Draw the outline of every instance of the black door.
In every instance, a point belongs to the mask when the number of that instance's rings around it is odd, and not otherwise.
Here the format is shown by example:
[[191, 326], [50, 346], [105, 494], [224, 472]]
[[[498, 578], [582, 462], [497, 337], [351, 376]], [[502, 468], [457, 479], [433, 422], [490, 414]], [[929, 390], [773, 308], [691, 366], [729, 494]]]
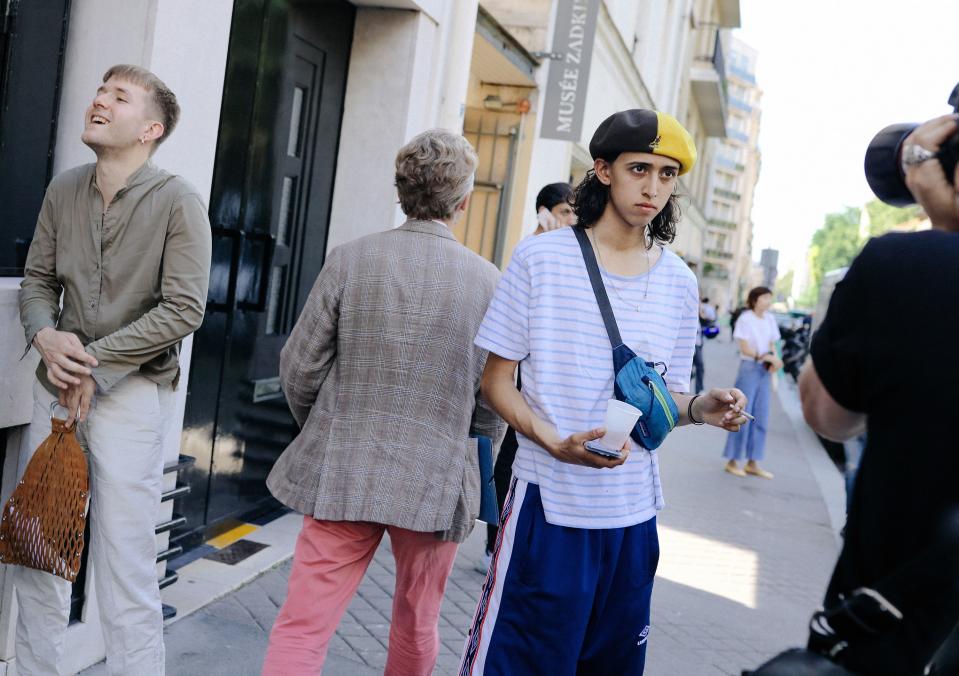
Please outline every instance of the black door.
[[53, 163], [65, 47], [71, 0], [46, 0], [42, 2], [22, 2], [18, 0], [0, 0], [0, 206], [0, 276], [22, 276], [24, 264], [46, 188], [52, 176]]
[[269, 469], [297, 431], [278, 384], [279, 355], [324, 260], [338, 140], [355, 9], [344, 0], [237, 0], [234, 9], [210, 209], [214, 240], [210, 290], [206, 317], [195, 337], [182, 440], [183, 453], [197, 458], [194, 466], [182, 475], [192, 490], [178, 501], [176, 510], [187, 517], [186, 531], [176, 534], [188, 546], [219, 525], [275, 506], [264, 484]]

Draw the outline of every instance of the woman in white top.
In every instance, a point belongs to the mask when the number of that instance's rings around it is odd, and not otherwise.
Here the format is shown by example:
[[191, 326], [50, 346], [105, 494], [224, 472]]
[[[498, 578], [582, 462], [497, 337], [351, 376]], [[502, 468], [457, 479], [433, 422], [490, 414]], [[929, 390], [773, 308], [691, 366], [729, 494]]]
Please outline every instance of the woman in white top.
[[[727, 459], [725, 471], [744, 478], [748, 474], [767, 479], [774, 478], [771, 473], [760, 468], [758, 464], [764, 457], [769, 414], [769, 403], [772, 375], [784, 365], [775, 352], [775, 342], [781, 338], [776, 320], [768, 310], [772, 301], [772, 291], [765, 287], [756, 287], [749, 292], [747, 300], [748, 309], [741, 314], [735, 325], [733, 336], [738, 344], [741, 360], [735, 387], [743, 391], [749, 402], [747, 410], [756, 420], [740, 433], [728, 435], [723, 456]], [[737, 461], [747, 459], [746, 466], [740, 467]]]

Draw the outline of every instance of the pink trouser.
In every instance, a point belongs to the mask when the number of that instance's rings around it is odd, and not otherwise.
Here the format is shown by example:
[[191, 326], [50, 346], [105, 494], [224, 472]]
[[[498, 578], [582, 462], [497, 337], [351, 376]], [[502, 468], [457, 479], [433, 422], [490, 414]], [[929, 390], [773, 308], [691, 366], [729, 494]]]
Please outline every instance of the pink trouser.
[[396, 564], [396, 581], [385, 676], [430, 676], [439, 653], [438, 617], [446, 583], [456, 555], [457, 544], [439, 540], [433, 535], [375, 523], [323, 521], [307, 516], [297, 541], [286, 600], [273, 626], [262, 672], [264, 676], [313, 676], [321, 673], [329, 643], [360, 582], [382, 538], [384, 531], [388, 531]]

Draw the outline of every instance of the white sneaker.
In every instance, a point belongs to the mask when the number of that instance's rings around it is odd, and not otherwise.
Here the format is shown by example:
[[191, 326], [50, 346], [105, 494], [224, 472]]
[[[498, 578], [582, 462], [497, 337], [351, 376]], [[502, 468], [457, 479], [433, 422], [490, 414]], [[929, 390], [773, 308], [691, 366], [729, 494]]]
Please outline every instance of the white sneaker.
[[484, 550], [484, 553], [479, 561], [477, 561], [473, 568], [478, 572], [483, 574], [487, 573], [491, 564], [492, 560], [492, 553]]

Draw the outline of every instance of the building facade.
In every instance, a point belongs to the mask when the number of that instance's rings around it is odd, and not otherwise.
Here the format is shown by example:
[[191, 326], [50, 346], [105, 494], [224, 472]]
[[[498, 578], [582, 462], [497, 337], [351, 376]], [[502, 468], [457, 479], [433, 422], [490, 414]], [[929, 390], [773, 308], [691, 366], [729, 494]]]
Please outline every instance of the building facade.
[[[265, 488], [265, 475], [297, 430], [279, 388], [278, 356], [330, 248], [403, 222], [392, 183], [396, 150], [414, 134], [434, 126], [462, 130], [478, 150], [480, 164], [470, 210], [455, 232], [460, 241], [501, 266], [535, 220], [532, 201], [544, 183], [579, 179], [591, 165], [586, 145], [593, 130], [609, 113], [629, 107], [655, 107], [675, 114], [692, 132], [701, 151], [700, 166], [680, 183], [687, 202], [674, 249], [702, 273], [707, 229], [709, 170], [715, 153], [707, 139], [725, 137], [727, 126], [725, 58], [730, 28], [739, 24], [739, 0], [675, 0], [645, 4], [626, 0], [575, 0], [595, 7], [594, 44], [580, 138], [568, 141], [541, 138], [541, 122], [555, 17], [560, 0], [155, 0], [51, 0], [39, 4], [0, 0], [0, 94], [0, 220], [0, 445], [4, 450], [0, 498], [7, 499], [24, 467], [35, 352], [20, 360], [25, 347], [17, 313], [17, 289], [44, 190], [52, 175], [95, 158], [79, 140], [84, 112], [108, 66], [133, 63], [155, 71], [177, 94], [184, 112], [176, 131], [155, 155], [156, 164], [188, 179], [208, 200], [213, 239], [211, 278], [204, 324], [183, 346], [174, 435], [166, 450], [167, 472], [161, 522], [157, 524], [157, 575], [164, 585], [176, 582], [164, 562], [237, 523], [277, 507]], [[68, 632], [68, 670], [77, 671], [102, 658], [103, 650], [90, 575], [76, 584], [74, 621]], [[15, 659], [12, 634], [16, 608], [4, 566], [0, 566], [0, 676]]]
[[578, 182], [593, 165], [587, 148], [592, 132], [610, 113], [629, 108], [655, 108], [675, 115], [692, 133], [701, 155], [695, 171], [679, 180], [684, 213], [673, 248], [699, 274], [703, 271], [710, 170], [716, 147], [710, 140], [726, 138], [727, 99], [726, 55], [731, 29], [740, 24], [739, 0], [674, 0], [669, 2], [637, 3], [630, 0], [607, 0], [598, 3], [594, 42], [581, 133], [573, 140], [545, 139], [542, 130], [543, 97], [551, 64], [556, 64], [560, 54], [553, 53], [556, 3], [545, 0], [484, 0], [482, 4], [533, 54], [544, 55], [544, 62], [537, 71], [537, 99], [533, 104], [536, 134], [520, 221], [510, 221], [506, 238], [508, 251], [535, 226], [534, 199], [540, 187], [558, 181]]
[[730, 42], [729, 62], [727, 67], [728, 85], [727, 115], [728, 133], [725, 139], [713, 141], [715, 157], [713, 164], [707, 206], [707, 232], [701, 283], [701, 293], [723, 309], [731, 309], [742, 303], [749, 288], [749, 272], [753, 253], [751, 213], [755, 186], [758, 180], [761, 161], [758, 140], [761, 116], [761, 91], [755, 80], [756, 51], [734, 37]]
[[[176, 581], [164, 562], [239, 521], [276, 507], [263, 484], [268, 470], [296, 431], [278, 386], [278, 355], [330, 248], [356, 237], [394, 227], [402, 221], [393, 186], [393, 163], [397, 149], [414, 134], [432, 127], [462, 128], [472, 79], [530, 86], [533, 61], [479, 10], [478, 0], [203, 0], [13, 2], [0, 0], [0, 87], [4, 104], [0, 117], [0, 239], [0, 353], [4, 403], [0, 412], [0, 445], [4, 450], [1, 498], [8, 497], [25, 465], [25, 427], [30, 418], [35, 351], [20, 361], [25, 347], [17, 311], [17, 289], [45, 187], [54, 174], [95, 158], [79, 140], [84, 114], [106, 68], [117, 63], [133, 63], [154, 70], [177, 94], [184, 114], [176, 131], [154, 156], [157, 164], [190, 180], [208, 200], [214, 245], [210, 287], [203, 327], [183, 345], [175, 425], [183, 431], [166, 448], [167, 469], [162, 520], [157, 525], [157, 572], [163, 586]], [[75, 585], [75, 614], [67, 635], [67, 670], [73, 673], [103, 658], [103, 649], [91, 573]], [[13, 632], [16, 609], [5, 567], [0, 566], [0, 675], [15, 667]], [[487, 210], [510, 202], [496, 196]], [[500, 124], [508, 139], [513, 126]], [[485, 164], [498, 166], [502, 153]], [[478, 77], [472, 77], [478, 51]], [[504, 177], [489, 175], [501, 187]]]

